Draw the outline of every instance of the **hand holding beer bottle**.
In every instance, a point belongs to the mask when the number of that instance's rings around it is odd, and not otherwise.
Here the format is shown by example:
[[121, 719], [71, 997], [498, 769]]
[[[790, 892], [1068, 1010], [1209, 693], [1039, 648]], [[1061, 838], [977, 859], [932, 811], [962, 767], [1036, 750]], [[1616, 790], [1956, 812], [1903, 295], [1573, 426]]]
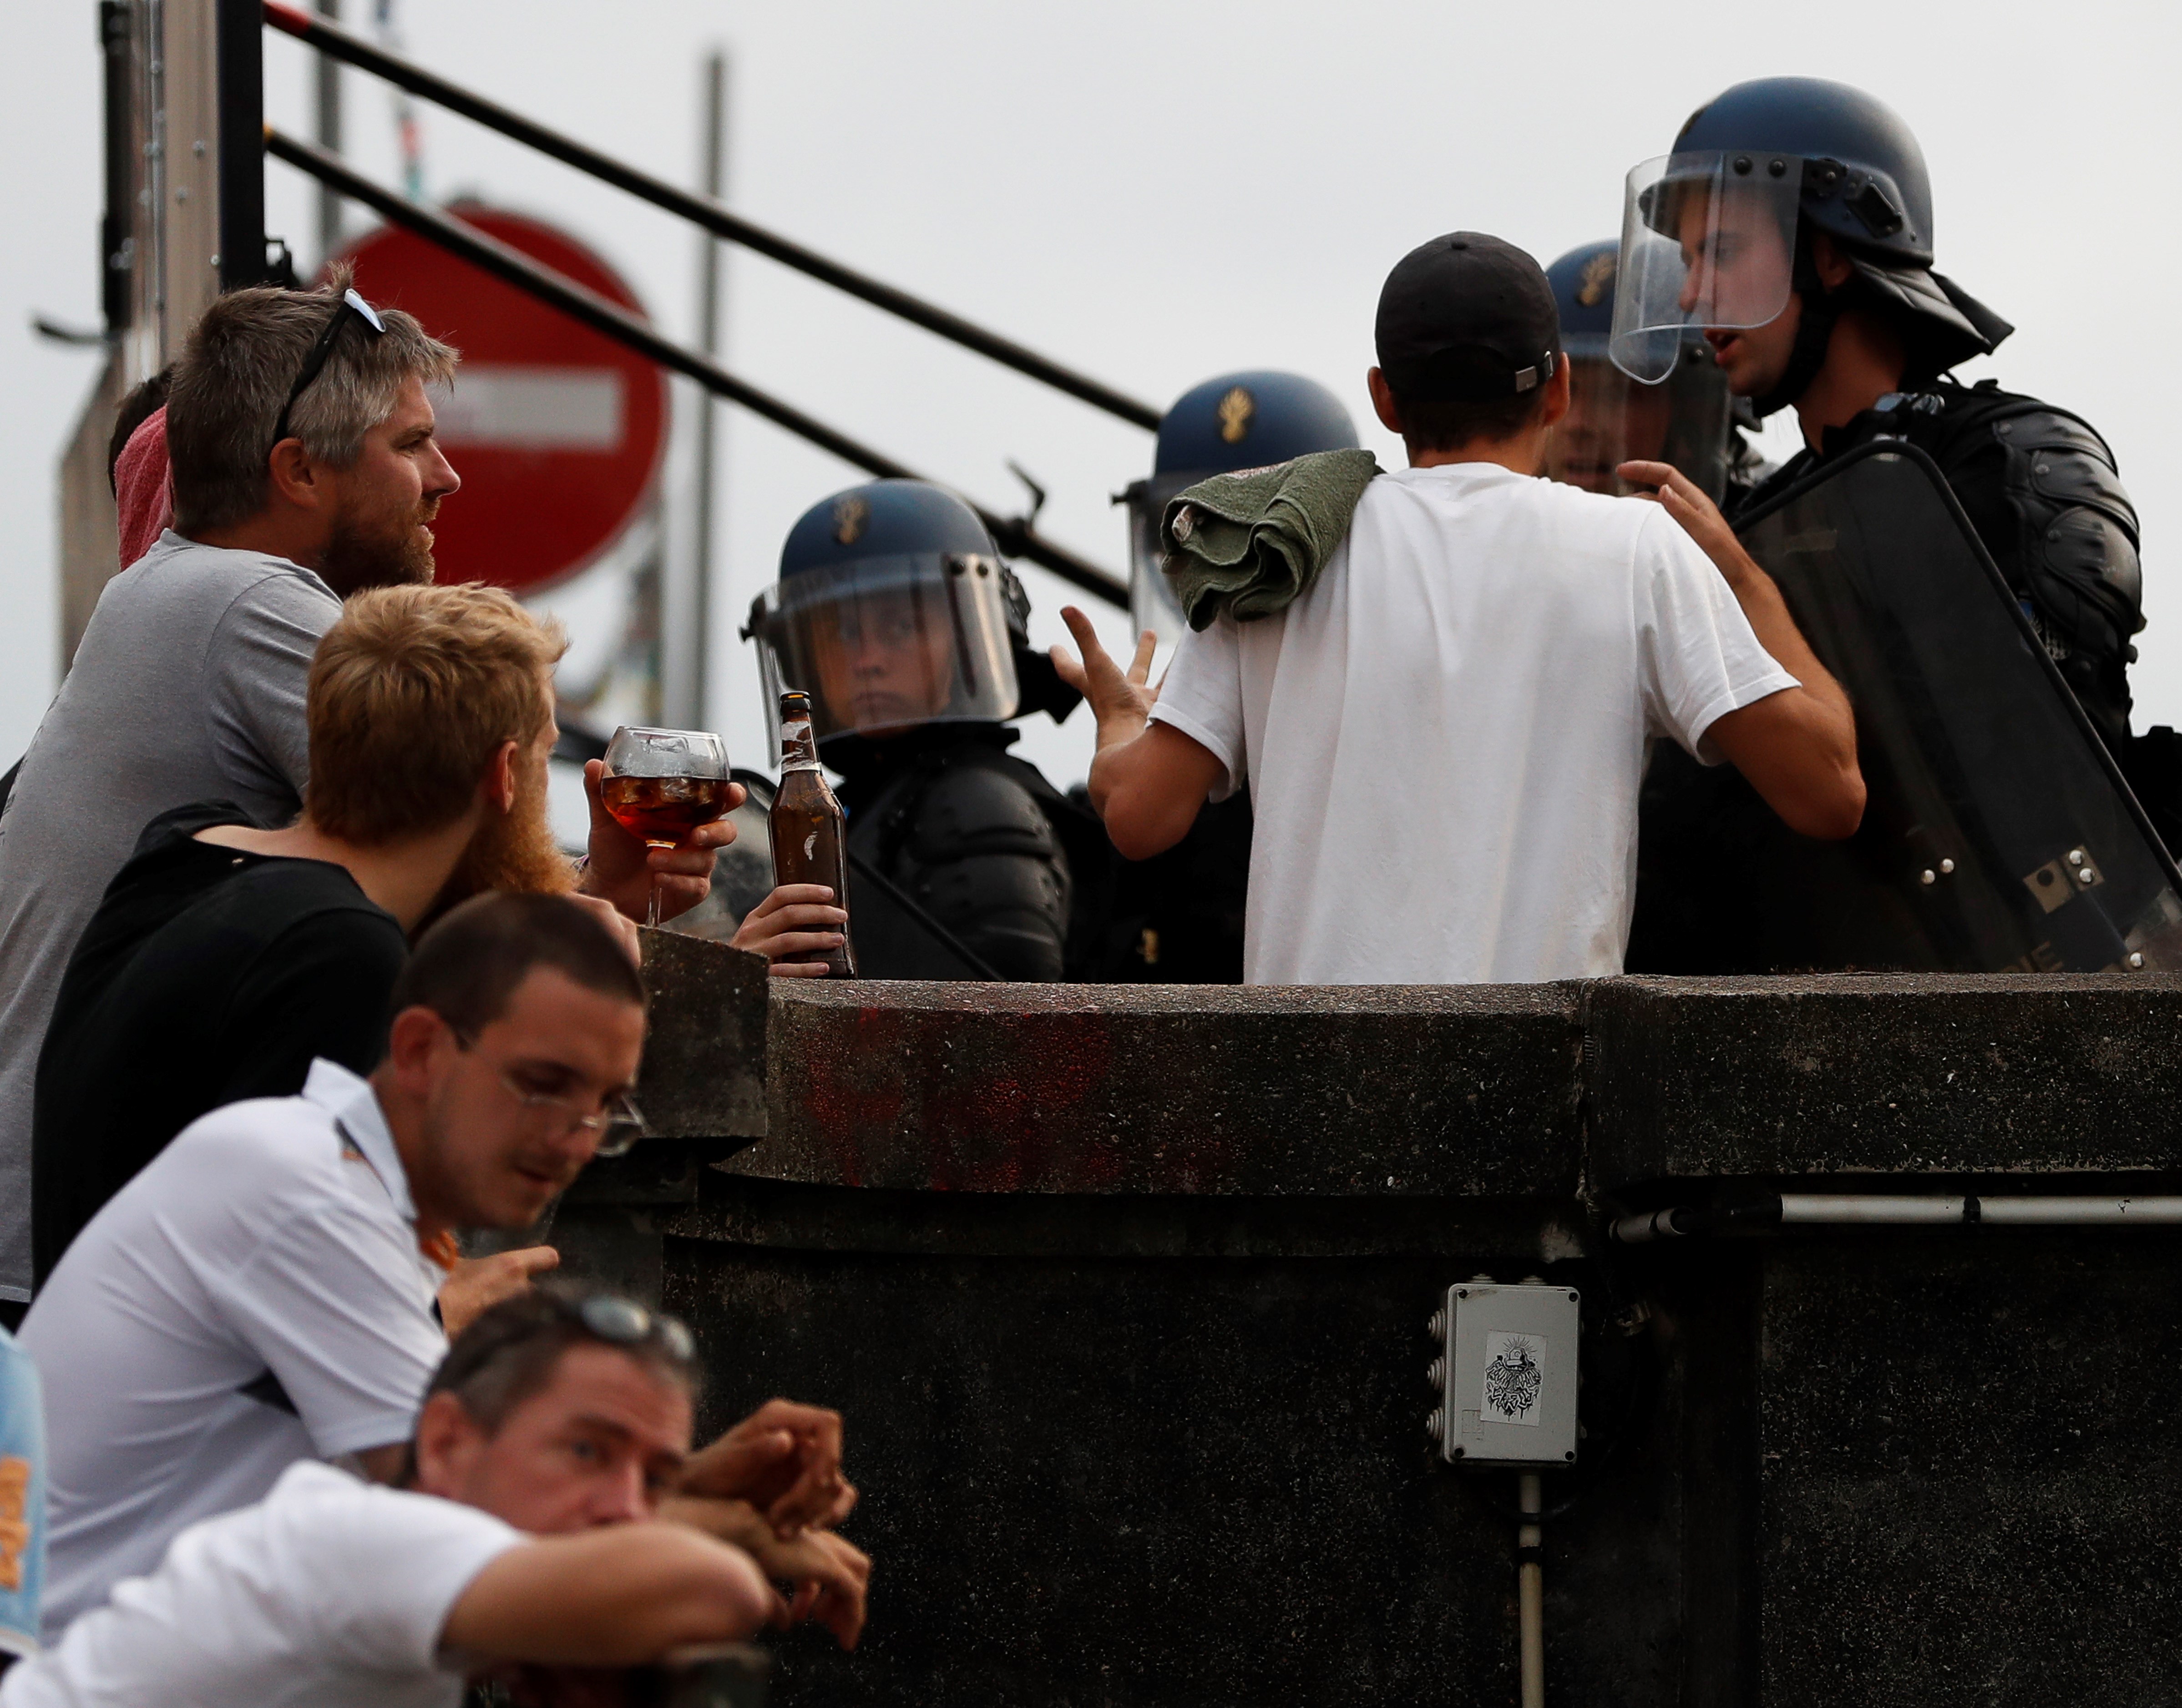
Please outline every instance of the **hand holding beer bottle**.
[[[600, 793], [606, 810], [623, 828], [653, 848], [675, 848], [691, 830], [720, 819], [730, 810], [733, 788], [725, 749], [718, 737], [708, 732], [623, 727], [617, 730], [606, 755]], [[659, 924], [659, 891], [656, 876], [651, 887], [646, 926]]]
[[[770, 826], [776, 887], [819, 885], [830, 891], [833, 906], [849, 909], [845, 814], [819, 767], [808, 694], [789, 689], [781, 698], [782, 777], [771, 812]], [[839, 944], [827, 948], [806, 950], [798, 959], [822, 964], [826, 978], [857, 977], [850, 928], [845, 920]]]

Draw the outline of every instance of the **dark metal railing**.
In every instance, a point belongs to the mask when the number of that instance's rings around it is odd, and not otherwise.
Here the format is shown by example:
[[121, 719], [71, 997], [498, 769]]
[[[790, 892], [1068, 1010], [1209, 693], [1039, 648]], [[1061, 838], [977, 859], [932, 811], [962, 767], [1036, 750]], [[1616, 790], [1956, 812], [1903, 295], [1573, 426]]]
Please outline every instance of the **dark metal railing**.
[[[603, 334], [879, 478], [926, 478], [900, 463], [728, 372], [716, 362], [668, 340], [624, 308], [457, 218], [408, 200], [357, 174], [335, 155], [268, 127], [265, 152], [505, 282], [543, 301]], [[1005, 517], [972, 505], [1004, 551], [1039, 565], [1085, 591], [1125, 609], [1129, 602], [1127, 582], [1039, 534], [1026, 518]]]
[[273, 0], [265, 0], [265, 22], [320, 52], [375, 75], [701, 227], [726, 240], [735, 242], [1139, 427], [1156, 431], [1162, 412], [925, 301], [864, 274], [734, 214], [716, 200], [680, 189], [481, 97], [336, 27]]

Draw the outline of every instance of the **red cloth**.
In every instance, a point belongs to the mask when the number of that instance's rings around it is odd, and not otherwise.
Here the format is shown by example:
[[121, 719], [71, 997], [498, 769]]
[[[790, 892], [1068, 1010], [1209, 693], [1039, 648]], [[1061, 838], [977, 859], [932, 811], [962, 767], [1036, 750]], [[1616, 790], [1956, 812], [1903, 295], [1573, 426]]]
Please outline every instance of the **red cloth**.
[[171, 485], [165, 429], [167, 411], [163, 406], [147, 418], [132, 434], [118, 460], [115, 469], [120, 567], [126, 569], [145, 555], [172, 521]]

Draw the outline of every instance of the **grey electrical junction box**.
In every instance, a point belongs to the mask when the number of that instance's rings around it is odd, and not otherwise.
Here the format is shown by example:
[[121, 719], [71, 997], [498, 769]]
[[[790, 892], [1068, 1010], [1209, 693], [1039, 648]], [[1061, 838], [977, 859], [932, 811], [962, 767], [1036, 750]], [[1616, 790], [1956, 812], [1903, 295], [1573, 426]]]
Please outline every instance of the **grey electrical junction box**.
[[1443, 1351], [1435, 1368], [1441, 1373], [1442, 1404], [1437, 1432], [1443, 1456], [1449, 1462], [1482, 1467], [1566, 1466], [1576, 1457], [1580, 1296], [1575, 1289], [1537, 1283], [1509, 1285], [1474, 1281], [1450, 1287], [1443, 1314]]

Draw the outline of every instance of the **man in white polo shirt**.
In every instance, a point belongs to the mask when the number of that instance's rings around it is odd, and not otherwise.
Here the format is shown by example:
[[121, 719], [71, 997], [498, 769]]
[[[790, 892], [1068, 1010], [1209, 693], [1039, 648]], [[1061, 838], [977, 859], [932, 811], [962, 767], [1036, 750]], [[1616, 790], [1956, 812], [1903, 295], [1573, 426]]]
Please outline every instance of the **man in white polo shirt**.
[[[153, 1570], [124, 1582], [43, 1655], [17, 1665], [0, 1687], [1, 1708], [455, 1708], [468, 1676], [519, 1667], [623, 1667], [651, 1661], [683, 1645], [736, 1639], [791, 1614], [767, 1579], [797, 1585], [794, 1615], [821, 1620], [850, 1648], [861, 1627], [869, 1561], [838, 1535], [814, 1531], [786, 1545], [760, 1535], [752, 1556], [672, 1517], [661, 1496], [686, 1476], [695, 1381], [688, 1330], [622, 1298], [535, 1294], [491, 1307], [459, 1338], [430, 1382], [401, 1490], [374, 1486], [330, 1465], [295, 1464], [262, 1502], [184, 1530]], [[545, 1700], [568, 1700], [534, 1673]]]
[[1801, 637], [1771, 581], [1744, 555], [1699, 490], [1662, 465], [1630, 465], [1659, 501], [1609, 498], [1538, 479], [1548, 432], [1568, 409], [1569, 380], [1551, 289], [1532, 257], [1495, 238], [1457, 232], [1421, 246], [1393, 270], [1380, 300], [1371, 391], [1382, 423], [1405, 438], [1410, 467], [1370, 480], [1343, 544], [1285, 609], [1246, 622], [1223, 612], [1184, 637], [1157, 694], [1144, 687], [1149, 647], [1126, 673], [1103, 650], [1081, 611], [1064, 612], [1084, 655], [1081, 666], [1056, 648], [1056, 663], [1090, 698], [1099, 725], [1088, 792], [1121, 854], [1145, 859], [1180, 840], [1202, 804], [1248, 785], [1255, 820], [1245, 933], [1247, 983], [1524, 982], [1618, 973], [1632, 907], [1638, 793], [1651, 738], [1668, 735], [1707, 762], [1733, 761], [1793, 828], [1821, 838], [1853, 833], [1864, 799], [1848, 702]]
[[234, 1103], [197, 1120], [101, 1210], [69, 1247], [32, 1307], [20, 1337], [43, 1379], [49, 1436], [50, 1522], [44, 1621], [48, 1640], [126, 1577], [150, 1570], [187, 1524], [261, 1500], [296, 1460], [348, 1456], [383, 1480], [398, 1468], [422, 1393], [446, 1348], [435, 1299], [459, 1227], [518, 1229], [532, 1224], [612, 1132], [634, 1122], [625, 1096], [638, 1071], [645, 1030], [645, 993], [625, 946], [580, 904], [558, 896], [491, 894], [463, 904], [424, 936], [396, 983], [387, 1055], [368, 1082], [322, 1059], [299, 1097]]

